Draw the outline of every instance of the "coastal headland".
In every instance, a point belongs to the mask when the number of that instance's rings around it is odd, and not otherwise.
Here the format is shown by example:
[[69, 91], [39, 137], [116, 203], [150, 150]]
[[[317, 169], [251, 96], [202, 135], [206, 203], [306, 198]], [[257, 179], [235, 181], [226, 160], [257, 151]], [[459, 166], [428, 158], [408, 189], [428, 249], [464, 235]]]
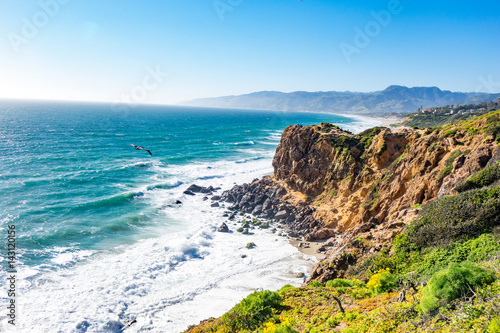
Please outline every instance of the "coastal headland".
[[[321, 260], [314, 267], [304, 286], [317, 283], [328, 286], [328, 281], [365, 276], [367, 282], [378, 271], [367, 273], [377, 258], [391, 259], [392, 243], [399, 235], [414, 232], [413, 224], [422, 216], [422, 209], [429, 204], [459, 195], [459, 187], [480, 172], [494, 168], [500, 160], [499, 132], [500, 111], [438, 128], [376, 127], [355, 135], [327, 122], [310, 126], [292, 125], [284, 130], [273, 160], [274, 174], [247, 184], [237, 185], [216, 199], [230, 205], [228, 209], [275, 221], [291, 239], [291, 244]], [[495, 217], [490, 227], [469, 227], [461, 231], [442, 229], [443, 234], [450, 232], [454, 236], [431, 234], [429, 244], [420, 244], [420, 248], [450, 244], [454, 241], [470, 239], [491, 231], [498, 221]], [[414, 286], [429, 277], [414, 273], [415, 278], [409, 282]], [[380, 272], [397, 271], [388, 264], [379, 264]], [[204, 332], [207, 322], [191, 329], [188, 332]]]

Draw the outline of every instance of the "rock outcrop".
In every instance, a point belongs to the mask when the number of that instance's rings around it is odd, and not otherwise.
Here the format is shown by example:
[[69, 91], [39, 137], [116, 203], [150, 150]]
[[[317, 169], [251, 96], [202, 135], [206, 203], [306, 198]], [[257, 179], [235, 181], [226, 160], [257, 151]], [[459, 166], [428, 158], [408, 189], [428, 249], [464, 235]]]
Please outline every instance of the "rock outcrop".
[[[321, 262], [313, 271], [312, 278], [322, 280], [340, 276], [353, 259], [374, 254], [387, 242], [404, 229], [405, 225], [417, 217], [421, 206], [439, 197], [453, 194], [455, 185], [486, 166], [500, 159], [499, 145], [492, 137], [471, 130], [460, 123], [440, 130], [403, 128], [393, 130], [386, 128], [373, 128], [357, 135], [343, 131], [336, 126], [324, 123], [320, 125], [309, 126], [293, 125], [285, 129], [273, 160], [274, 175], [236, 187], [221, 194], [221, 200], [232, 204], [230, 209], [272, 219], [280, 223], [291, 237], [301, 237], [306, 241], [328, 239], [326, 264]], [[372, 245], [368, 251], [362, 251], [352, 244], [355, 239], [369, 240]], [[480, 128], [485, 119], [478, 119], [472, 128]], [[356, 256], [345, 255], [356, 251]]]

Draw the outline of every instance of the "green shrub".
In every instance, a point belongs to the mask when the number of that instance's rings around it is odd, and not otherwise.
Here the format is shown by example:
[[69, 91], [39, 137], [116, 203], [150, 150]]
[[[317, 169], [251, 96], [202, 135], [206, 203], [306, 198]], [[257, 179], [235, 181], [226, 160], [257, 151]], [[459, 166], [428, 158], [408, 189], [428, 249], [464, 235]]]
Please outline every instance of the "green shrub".
[[489, 329], [489, 333], [500, 333], [500, 317], [496, 317], [498, 318], [494, 318], [490, 323], [488, 329]]
[[408, 232], [408, 242], [419, 248], [423, 248], [433, 246], [445, 245], [455, 241], [468, 239], [490, 231], [494, 227], [500, 224], [500, 187], [496, 187], [488, 189], [468, 191], [455, 196], [445, 197], [435, 201], [425, 206], [421, 212], [421, 217], [417, 220], [413, 222]]
[[[500, 252], [500, 244], [496, 238], [491, 234], [484, 234], [476, 238], [467, 241], [463, 243], [459, 242], [451, 243], [443, 247], [433, 249], [429, 252], [418, 255], [416, 254], [409, 258], [404, 258], [409, 264], [398, 272], [412, 271], [416, 273], [416, 277], [429, 277], [438, 271], [447, 267], [453, 263], [459, 263], [465, 261], [479, 263], [492, 257]], [[398, 256], [397, 254], [393, 258], [395, 261]], [[400, 269], [402, 266], [398, 266]]]
[[296, 330], [288, 323], [285, 323], [281, 324], [274, 329], [273, 333], [298, 333], [300, 332]]
[[448, 166], [444, 168], [440, 175], [438, 179], [438, 181], [442, 181], [445, 177], [451, 174], [453, 170], [453, 166], [452, 165], [448, 165]]
[[278, 289], [278, 293], [282, 295], [287, 292], [295, 289], [295, 287], [289, 284], [288, 284], [284, 286], [279, 290]]
[[341, 287], [353, 287], [353, 281], [344, 279], [333, 279], [335, 280], [330, 280], [326, 282], [326, 287], [334, 287], [332, 288]]
[[500, 179], [500, 165], [496, 165], [485, 168], [477, 173], [477, 174], [470, 177], [466, 180], [462, 182], [455, 186], [455, 190], [458, 192], [462, 192], [467, 191], [472, 189], [476, 189], [491, 185]]
[[495, 280], [495, 274], [471, 263], [463, 263], [461, 264], [453, 264], [448, 268], [435, 273], [424, 288], [422, 294], [422, 299], [420, 307], [424, 312], [431, 312], [442, 306], [446, 305], [451, 301], [463, 296], [467, 296], [471, 295], [473, 289], [491, 283]]
[[366, 285], [368, 289], [370, 289], [373, 295], [378, 295], [390, 291], [395, 290], [398, 286], [398, 276], [389, 273], [389, 269], [385, 269], [380, 271], [372, 276]]
[[275, 313], [282, 310], [282, 298], [278, 293], [265, 290], [266, 291], [254, 292], [248, 296], [235, 306], [228, 312], [221, 317], [222, 321], [225, 326], [230, 329], [230, 332], [237, 332], [241, 330], [253, 330], [259, 326]]
[[259, 226], [259, 228], [264, 229], [270, 228], [269, 227], [269, 223], [265, 222], [267, 223], [262, 222]]
[[314, 280], [310, 282], [308, 286], [311, 287], [322, 287], [322, 285], [319, 281], [315, 280]]
[[455, 150], [457, 151], [452, 152], [448, 158], [445, 162], [445, 166], [450, 166], [458, 157], [462, 155], [462, 152], [459, 150]]
[[345, 288], [346, 287], [361, 288], [365, 287], [365, 284], [361, 281], [354, 279], [350, 280], [344, 279], [334, 279], [326, 282], [326, 287], [330, 287], [335, 288], [341, 287]]

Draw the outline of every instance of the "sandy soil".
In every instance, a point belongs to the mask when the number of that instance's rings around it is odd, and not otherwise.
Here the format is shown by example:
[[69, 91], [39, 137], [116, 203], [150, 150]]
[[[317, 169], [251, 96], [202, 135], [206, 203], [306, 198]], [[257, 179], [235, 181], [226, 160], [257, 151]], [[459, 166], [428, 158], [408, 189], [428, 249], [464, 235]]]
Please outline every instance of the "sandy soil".
[[[307, 255], [314, 256], [319, 260], [321, 260], [325, 255], [324, 253], [320, 253], [316, 251], [322, 246], [325, 241], [302, 241], [293, 238], [289, 240], [290, 244], [295, 247], [302, 253], [306, 254]], [[299, 246], [302, 242], [303, 246]]]

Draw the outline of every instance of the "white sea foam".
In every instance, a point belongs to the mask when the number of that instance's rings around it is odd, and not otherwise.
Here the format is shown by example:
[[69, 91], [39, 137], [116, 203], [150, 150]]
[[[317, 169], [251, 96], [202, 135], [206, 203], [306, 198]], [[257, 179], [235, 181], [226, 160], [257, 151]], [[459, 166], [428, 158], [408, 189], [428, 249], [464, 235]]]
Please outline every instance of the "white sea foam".
[[[236, 183], [249, 182], [273, 171], [271, 165], [272, 151], [265, 154], [260, 150], [246, 151], [248, 156], [239, 161], [220, 161], [212, 163], [199, 163], [182, 166], [166, 165], [155, 161], [124, 163], [121, 168], [146, 167], [156, 172], [149, 182], [127, 191], [142, 194], [141, 199], [157, 210], [161, 223], [148, 235], [130, 245], [117, 247], [112, 250], [93, 252], [71, 251], [64, 249], [54, 254], [52, 261], [57, 270], [51, 270], [44, 267], [21, 268], [20, 294], [17, 299], [19, 307], [18, 316], [19, 332], [119, 332], [127, 321], [137, 320], [126, 332], [179, 332], [211, 316], [219, 316], [252, 291], [260, 288], [275, 290], [287, 283], [299, 286], [304, 280], [296, 277], [298, 273], [308, 274], [315, 259], [301, 254], [284, 239], [276, 236], [268, 230], [256, 230], [254, 235], [244, 235], [234, 232], [228, 234], [215, 232], [219, 225], [227, 219], [222, 216], [224, 208], [210, 208], [210, 200], [202, 201], [203, 195], [189, 196], [182, 193], [192, 183], [204, 186], [223, 187], [218, 193]], [[0, 310], [0, 331], [4, 329], [6, 310], [4, 306]], [[275, 142], [280, 139], [278, 133], [272, 132], [266, 141]], [[245, 246], [249, 242], [257, 243], [256, 249], [248, 250]], [[238, 226], [230, 221], [229, 228], [234, 231]], [[177, 200], [182, 200], [182, 205], [173, 204]]]
[[[179, 332], [211, 316], [219, 316], [252, 291], [260, 288], [276, 290], [287, 283], [299, 285], [303, 282], [302, 278], [296, 278], [297, 273], [308, 273], [315, 259], [303, 256], [284, 239], [273, 234], [268, 230], [256, 230], [254, 235], [243, 235], [233, 231], [237, 228], [236, 222], [228, 222], [232, 232], [227, 234], [215, 232], [219, 225], [227, 219], [222, 216], [224, 208], [210, 208], [210, 200], [202, 201], [202, 195], [189, 196], [182, 193], [189, 184], [194, 183], [204, 186], [213, 185], [228, 189], [235, 183], [248, 182], [272, 171], [269, 158], [261, 159], [249, 159], [247, 163], [239, 164], [232, 161], [221, 161], [209, 164], [202, 163], [185, 166], [154, 166], [161, 177], [152, 177], [153, 184], [137, 190], [145, 191], [142, 200], [148, 200], [152, 206], [162, 207], [160, 211], [166, 221], [176, 221], [166, 226], [158, 226], [157, 236], [139, 240], [134, 244], [98, 253], [71, 252], [66, 248], [58, 248], [52, 262], [58, 266], [59, 270], [36, 274], [32, 268], [25, 276], [37, 276], [28, 283], [23, 283], [19, 300], [18, 323], [21, 332], [119, 332], [122, 326], [132, 319], [138, 321], [126, 331]], [[255, 242], [258, 246], [251, 250], [245, 249], [248, 242]], [[183, 205], [168, 204], [179, 198]], [[161, 182], [170, 186], [163, 187], [154, 185]], [[5, 311], [1, 310], [0, 318], [5, 316]], [[184, 185], [178, 185], [181, 178]]]

